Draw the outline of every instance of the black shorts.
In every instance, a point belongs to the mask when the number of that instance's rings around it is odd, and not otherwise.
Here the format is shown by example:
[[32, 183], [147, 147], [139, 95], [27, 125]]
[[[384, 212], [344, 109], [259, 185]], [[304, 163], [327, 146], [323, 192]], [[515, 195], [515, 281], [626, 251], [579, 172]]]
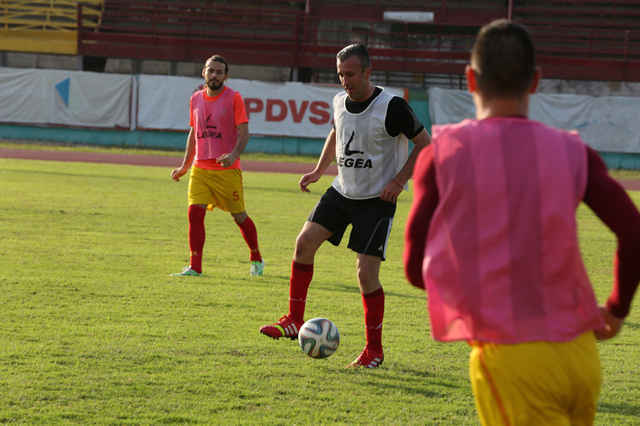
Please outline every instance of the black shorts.
[[384, 201], [378, 197], [364, 200], [354, 200], [344, 197], [331, 186], [321, 198], [309, 216], [308, 221], [319, 224], [334, 233], [328, 240], [332, 245], [339, 246], [348, 224], [353, 225], [349, 241], [348, 248], [358, 253], [376, 256], [385, 261], [386, 248], [396, 209], [396, 204]]

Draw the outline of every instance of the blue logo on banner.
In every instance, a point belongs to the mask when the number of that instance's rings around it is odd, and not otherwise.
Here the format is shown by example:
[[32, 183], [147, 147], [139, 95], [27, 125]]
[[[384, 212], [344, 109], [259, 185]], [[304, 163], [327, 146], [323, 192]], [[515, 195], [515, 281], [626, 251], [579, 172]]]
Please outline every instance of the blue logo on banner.
[[75, 117], [75, 116], [90, 106], [77, 84], [71, 77], [67, 77], [54, 85], [55, 90], [52, 108], [53, 119], [64, 114], [70, 114]]
[[61, 97], [66, 106], [69, 107], [69, 95], [71, 78], [69, 77], [54, 86]]

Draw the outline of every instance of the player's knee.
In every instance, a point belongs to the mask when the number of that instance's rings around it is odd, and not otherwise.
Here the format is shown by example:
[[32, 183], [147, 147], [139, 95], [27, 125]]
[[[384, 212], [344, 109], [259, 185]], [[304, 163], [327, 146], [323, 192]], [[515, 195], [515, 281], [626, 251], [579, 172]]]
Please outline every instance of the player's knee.
[[237, 225], [241, 225], [248, 217], [248, 216], [246, 212], [240, 212], [242, 213], [232, 214], [232, 216], [234, 220]]
[[295, 247], [295, 253], [296, 257], [313, 255], [316, 249], [312, 238], [310, 238], [306, 233], [302, 233], [297, 236]]
[[357, 277], [360, 288], [366, 292], [374, 291], [380, 287], [378, 273], [369, 268], [359, 267], [357, 271]]

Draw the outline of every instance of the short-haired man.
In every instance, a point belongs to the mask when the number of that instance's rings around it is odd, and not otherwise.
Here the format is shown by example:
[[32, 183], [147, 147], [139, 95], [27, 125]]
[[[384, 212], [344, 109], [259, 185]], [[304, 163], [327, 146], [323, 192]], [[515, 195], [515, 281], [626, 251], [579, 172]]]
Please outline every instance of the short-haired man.
[[[348, 247], [357, 253], [357, 278], [364, 307], [366, 334], [366, 347], [350, 366], [372, 368], [379, 366], [384, 359], [381, 337], [385, 297], [379, 278], [380, 263], [384, 259], [388, 238], [396, 208], [396, 201], [412, 174], [415, 161], [420, 150], [430, 142], [429, 135], [404, 99], [372, 84], [370, 80], [372, 70], [368, 51], [363, 44], [353, 44], [342, 49], [337, 55], [337, 71], [345, 91], [335, 96], [333, 103], [334, 127], [328, 136], [315, 170], [301, 178], [299, 185], [302, 191], [309, 192], [308, 185], [317, 182], [334, 158], [338, 161], [338, 175], [311, 213], [296, 240], [289, 290], [289, 313], [274, 324], [261, 327], [261, 333], [276, 339], [283, 337], [296, 339], [304, 320], [307, 292], [313, 276], [314, 254], [326, 240], [338, 246], [348, 225], [353, 225]], [[408, 155], [408, 138], [414, 143], [413, 151]]]
[[250, 276], [263, 276], [264, 262], [259, 251], [257, 231], [254, 223], [245, 211], [240, 156], [249, 141], [248, 120], [243, 100], [239, 93], [229, 88], [224, 84], [229, 77], [227, 61], [221, 56], [215, 55], [206, 60], [202, 74], [205, 79], [205, 86], [203, 90], [195, 92], [190, 99], [190, 128], [183, 162], [180, 168], [172, 170], [171, 177], [177, 181], [191, 168], [188, 193], [188, 208], [190, 259], [190, 265], [172, 276], [202, 276], [202, 260], [205, 237], [204, 219], [207, 211], [216, 207], [230, 213], [241, 232], [250, 250]]
[[[525, 27], [503, 19], [481, 28], [465, 76], [476, 107], [476, 119], [433, 128], [433, 144], [419, 155], [415, 175], [415, 197], [406, 228], [404, 261], [407, 278], [413, 285], [427, 290], [432, 337], [440, 341], [466, 340], [471, 343], [470, 379], [482, 425], [593, 425], [600, 386], [600, 367], [596, 339], [612, 338], [619, 330], [640, 280], [640, 214], [623, 189], [611, 178], [598, 154], [583, 143], [577, 133], [562, 131], [527, 119], [529, 96], [536, 90], [541, 73], [536, 66], [534, 46]], [[614, 287], [606, 305], [599, 308], [582, 261], [576, 229], [576, 209], [583, 200], [618, 237], [618, 249], [614, 263]]]

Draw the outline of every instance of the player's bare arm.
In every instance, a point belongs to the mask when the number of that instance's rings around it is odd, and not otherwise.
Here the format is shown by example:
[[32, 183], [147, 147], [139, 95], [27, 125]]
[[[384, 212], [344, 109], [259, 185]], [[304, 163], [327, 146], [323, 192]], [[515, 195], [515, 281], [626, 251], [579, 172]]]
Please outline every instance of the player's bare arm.
[[172, 170], [171, 174], [171, 178], [177, 181], [186, 174], [190, 167], [192, 163], [195, 156], [195, 148], [196, 144], [195, 135], [193, 127], [191, 127], [190, 132], [188, 136], [186, 150], [185, 148], [185, 153], [181, 167], [176, 169]]
[[401, 194], [405, 184], [412, 176], [416, 160], [421, 150], [431, 142], [431, 139], [427, 131], [424, 129], [410, 141], [415, 145], [405, 164], [403, 167], [393, 180], [387, 184], [381, 193], [380, 198], [385, 201], [396, 203], [399, 195]]
[[248, 143], [249, 139], [249, 132], [248, 123], [243, 123], [236, 126], [239, 132], [238, 136], [238, 140], [232, 152], [222, 155], [215, 160], [224, 167], [228, 167], [232, 165], [242, 153], [246, 147]]
[[317, 182], [334, 159], [335, 157], [336, 133], [334, 129], [332, 129], [325, 142], [322, 152], [315, 169], [311, 172], [302, 176], [302, 177], [299, 183], [300, 189], [304, 192], [309, 192], [311, 191], [307, 188], [309, 184]]

